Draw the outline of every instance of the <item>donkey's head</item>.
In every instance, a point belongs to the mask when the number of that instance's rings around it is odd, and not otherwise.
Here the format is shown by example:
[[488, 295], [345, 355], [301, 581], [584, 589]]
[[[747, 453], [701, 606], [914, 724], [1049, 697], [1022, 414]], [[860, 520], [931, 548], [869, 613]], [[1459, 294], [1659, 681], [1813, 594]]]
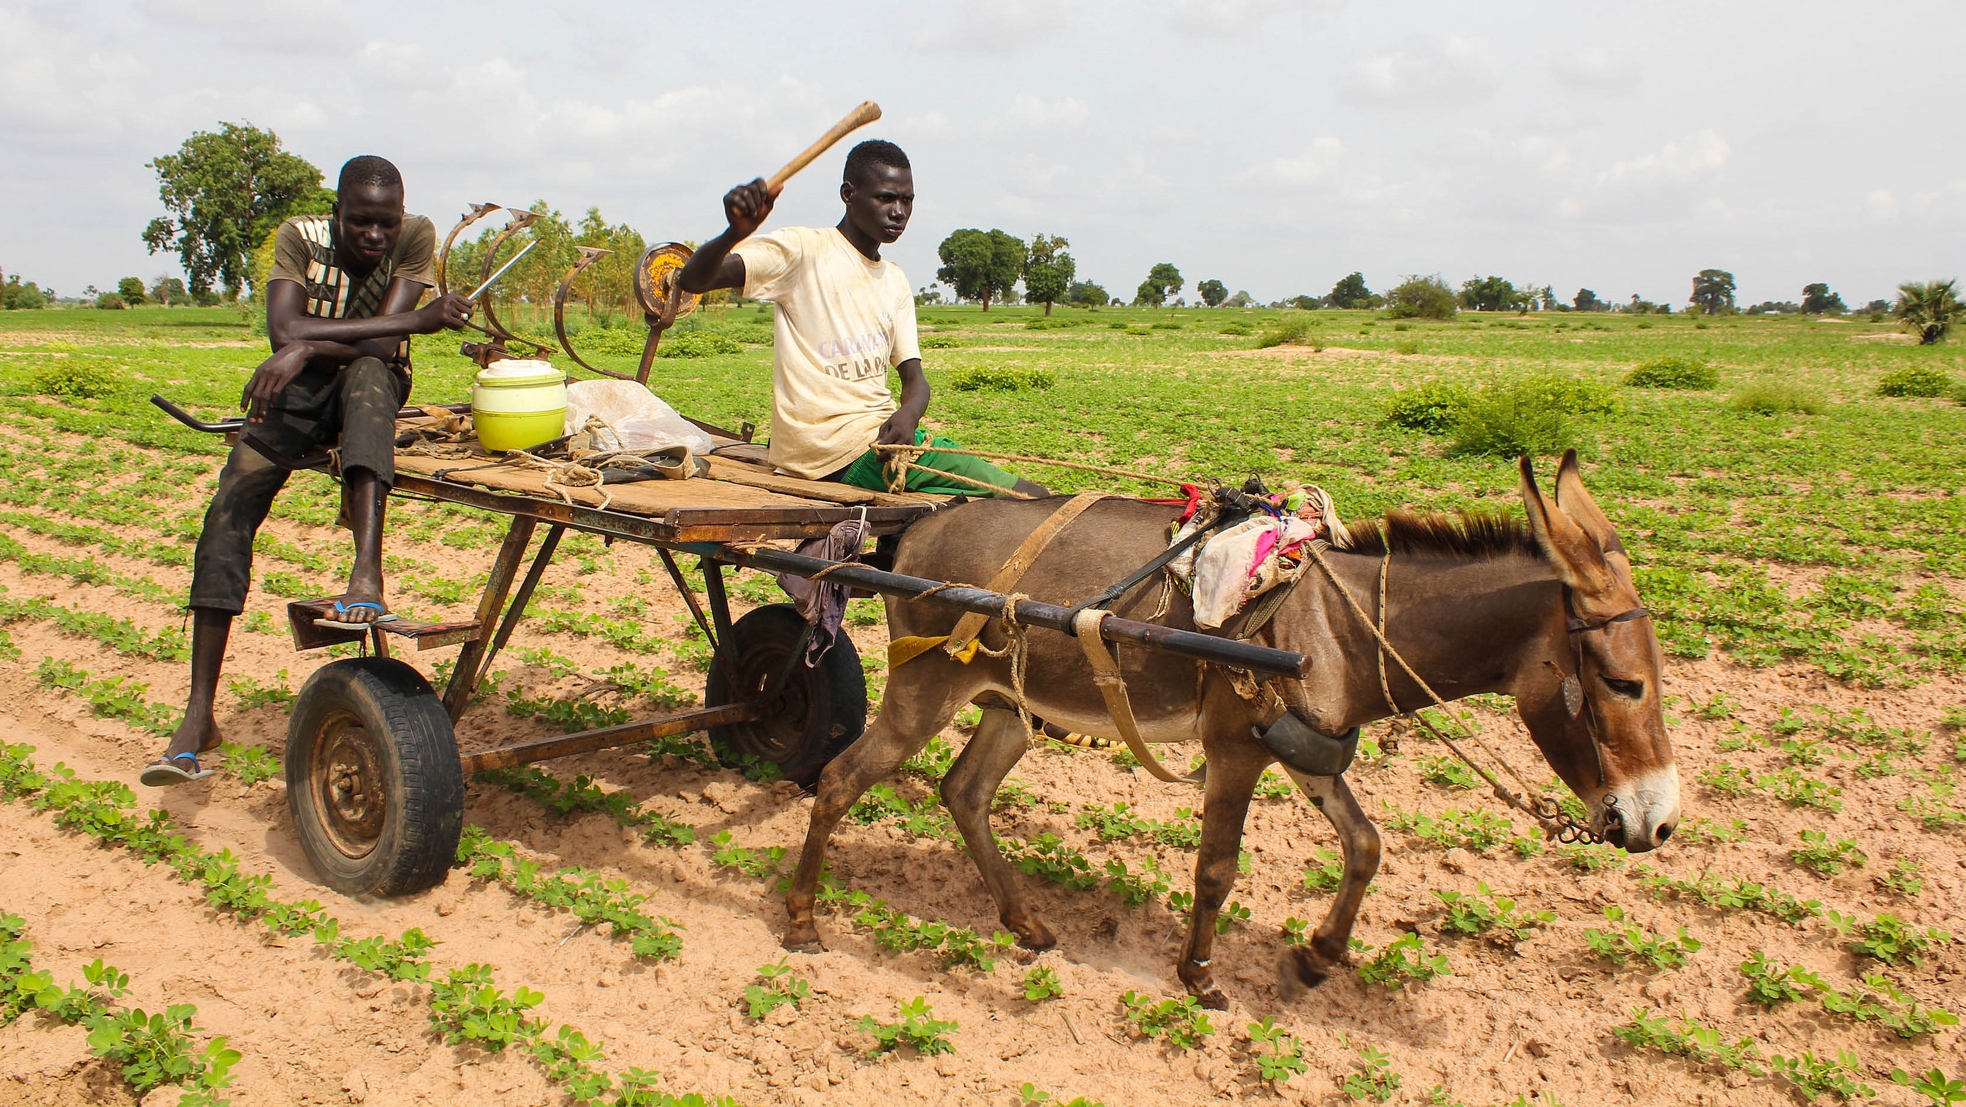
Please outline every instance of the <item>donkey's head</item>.
[[1552, 626], [1538, 655], [1519, 668], [1515, 695], [1523, 720], [1551, 766], [1589, 807], [1591, 824], [1611, 843], [1636, 853], [1655, 849], [1669, 837], [1680, 817], [1678, 775], [1663, 718], [1661, 686], [1662, 654], [1651, 619], [1634, 588], [1629, 558], [1613, 527], [1582, 485], [1574, 450], [1565, 454], [1559, 471], [1554, 503], [1544, 498], [1527, 457], [1521, 460], [1522, 489], [1530, 527], [1563, 586], [1563, 623]]

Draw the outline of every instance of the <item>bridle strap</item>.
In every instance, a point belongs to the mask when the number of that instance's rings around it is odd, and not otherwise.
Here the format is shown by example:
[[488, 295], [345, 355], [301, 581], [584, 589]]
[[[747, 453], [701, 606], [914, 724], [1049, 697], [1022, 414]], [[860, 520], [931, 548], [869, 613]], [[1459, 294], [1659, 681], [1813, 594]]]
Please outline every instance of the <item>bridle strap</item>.
[[[1641, 606], [1628, 610], [1593, 623], [1572, 615], [1566, 619], [1566, 630], [1573, 634], [1603, 629], [1611, 624], [1652, 616], [1649, 610]], [[1566, 610], [1572, 610], [1569, 590], [1566, 586], [1565, 594]]]

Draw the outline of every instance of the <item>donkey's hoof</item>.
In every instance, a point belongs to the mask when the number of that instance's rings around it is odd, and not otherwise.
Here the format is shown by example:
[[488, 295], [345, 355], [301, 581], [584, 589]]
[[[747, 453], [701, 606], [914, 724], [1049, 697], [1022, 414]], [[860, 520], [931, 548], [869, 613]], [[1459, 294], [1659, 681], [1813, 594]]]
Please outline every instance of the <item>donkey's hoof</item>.
[[1056, 948], [1058, 943], [1056, 937], [1042, 922], [1032, 920], [1025, 925], [1021, 926], [1009, 924], [1018, 938], [1017, 945], [1024, 949], [1041, 953]]
[[1286, 1001], [1293, 1000], [1324, 983], [1336, 966], [1311, 950], [1303, 948], [1293, 948], [1285, 953], [1279, 966], [1279, 992]]
[[792, 924], [781, 943], [782, 948], [791, 952], [815, 954], [825, 951], [815, 925], [810, 922]]
[[1222, 1011], [1228, 1010], [1229, 1003], [1225, 993], [1218, 987], [1211, 985], [1195, 995], [1201, 1007], [1211, 1010]]

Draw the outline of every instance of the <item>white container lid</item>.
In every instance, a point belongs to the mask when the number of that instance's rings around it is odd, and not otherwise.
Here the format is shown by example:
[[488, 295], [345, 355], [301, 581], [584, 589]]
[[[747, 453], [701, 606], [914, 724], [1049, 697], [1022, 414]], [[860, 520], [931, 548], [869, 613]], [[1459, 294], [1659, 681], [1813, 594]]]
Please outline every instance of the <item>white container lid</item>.
[[491, 387], [556, 383], [564, 380], [564, 374], [552, 366], [549, 361], [526, 359], [503, 359], [493, 363], [476, 375], [476, 383]]

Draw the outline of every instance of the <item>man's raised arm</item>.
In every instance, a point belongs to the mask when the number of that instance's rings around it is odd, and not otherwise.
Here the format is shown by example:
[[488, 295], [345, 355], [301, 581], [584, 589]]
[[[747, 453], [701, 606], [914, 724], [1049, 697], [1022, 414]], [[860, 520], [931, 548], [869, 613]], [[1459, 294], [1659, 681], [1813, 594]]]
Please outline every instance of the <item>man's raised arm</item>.
[[728, 225], [725, 231], [697, 248], [678, 275], [679, 286], [684, 292], [695, 295], [722, 288], [743, 288], [747, 276], [742, 257], [733, 257], [730, 252], [736, 245], [755, 232], [769, 215], [774, 205], [776, 196], [761, 178], [729, 190], [723, 199]]

